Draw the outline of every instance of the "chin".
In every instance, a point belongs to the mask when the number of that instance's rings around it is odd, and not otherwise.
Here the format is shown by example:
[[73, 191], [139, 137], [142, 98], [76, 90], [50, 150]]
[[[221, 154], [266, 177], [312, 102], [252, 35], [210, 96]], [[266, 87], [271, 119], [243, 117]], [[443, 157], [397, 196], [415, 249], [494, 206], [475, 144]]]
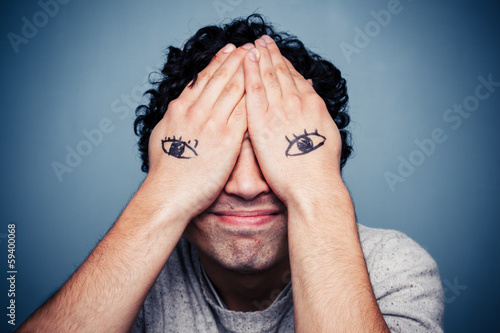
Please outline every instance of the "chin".
[[281, 263], [288, 262], [288, 250], [287, 225], [285, 217], [276, 220], [275, 222], [264, 227], [252, 229], [248, 228], [239, 229], [222, 226], [213, 219], [205, 216], [196, 218], [189, 224], [184, 233], [185, 238], [198, 249], [200, 256], [206, 258], [219, 267], [232, 272], [244, 274], [264, 272], [273, 268]]
[[229, 271], [246, 274], [264, 272], [269, 270], [280, 263], [288, 259], [288, 247], [286, 241], [282, 242], [268, 244], [264, 244], [248, 239], [240, 239], [227, 244], [219, 250], [215, 249], [209, 252], [203, 252], [208, 257], [215, 263]]

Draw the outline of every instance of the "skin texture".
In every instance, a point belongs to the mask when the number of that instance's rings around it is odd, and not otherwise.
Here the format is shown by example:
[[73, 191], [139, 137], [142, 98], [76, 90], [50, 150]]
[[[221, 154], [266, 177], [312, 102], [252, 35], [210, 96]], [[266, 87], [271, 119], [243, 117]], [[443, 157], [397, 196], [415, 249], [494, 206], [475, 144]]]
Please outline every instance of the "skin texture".
[[[275, 43], [265, 35], [254, 43], [238, 48], [228, 44], [201, 73], [193, 86], [188, 85], [177, 99], [170, 103], [164, 117], [151, 133], [149, 150], [150, 170], [144, 182], [113, 227], [65, 285], [23, 324], [19, 332], [75, 331], [84, 332], [124, 332], [130, 329], [147, 294], [182, 234], [198, 248], [203, 267], [229, 309], [241, 311], [261, 310], [270, 304], [291, 277], [293, 282], [295, 326], [297, 332], [349, 331], [362, 332], [388, 332], [373, 295], [357, 232], [353, 205], [340, 176], [341, 137], [323, 102], [311, 86], [280, 53]], [[285, 155], [291, 143], [287, 139], [316, 132], [325, 138], [322, 145], [297, 156]], [[164, 148], [162, 141], [175, 137], [183, 142], [197, 142], [195, 155], [185, 158], [181, 148]]]

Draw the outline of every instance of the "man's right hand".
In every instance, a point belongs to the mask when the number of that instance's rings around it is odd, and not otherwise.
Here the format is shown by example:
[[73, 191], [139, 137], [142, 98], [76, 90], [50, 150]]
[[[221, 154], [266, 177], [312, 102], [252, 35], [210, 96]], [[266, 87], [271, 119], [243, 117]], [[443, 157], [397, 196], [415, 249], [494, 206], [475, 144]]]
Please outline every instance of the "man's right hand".
[[192, 87], [186, 87], [179, 97], [170, 104], [164, 117], [157, 125], [151, 134], [149, 148], [150, 170], [142, 186], [126, 207], [117, 221], [84, 262], [59, 291], [25, 321], [18, 332], [122, 332], [129, 331], [149, 291], [166, 263], [189, 221], [208, 207], [217, 197], [227, 180], [236, 162], [247, 127], [244, 95], [244, 82], [242, 61], [248, 50], [242, 47], [237, 49], [232, 45], [220, 51], [207, 67], [198, 75], [198, 79]]
[[219, 194], [230, 175], [238, 157], [247, 125], [244, 96], [244, 76], [242, 62], [252, 43], [236, 49], [231, 43], [220, 50], [204, 70], [200, 72], [194, 86], [188, 85], [177, 99], [171, 102], [163, 118], [153, 130], [149, 143], [149, 154], [150, 170], [143, 185], [153, 190], [156, 195], [162, 197], [161, 206], [182, 219], [186, 224], [194, 217], [209, 207]]

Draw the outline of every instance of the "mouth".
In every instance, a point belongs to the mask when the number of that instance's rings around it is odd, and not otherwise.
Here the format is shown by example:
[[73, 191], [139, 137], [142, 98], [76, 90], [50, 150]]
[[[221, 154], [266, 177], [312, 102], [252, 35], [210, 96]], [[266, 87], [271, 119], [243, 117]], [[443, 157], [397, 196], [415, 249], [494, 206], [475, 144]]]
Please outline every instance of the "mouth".
[[255, 227], [264, 225], [269, 223], [273, 221], [280, 216], [283, 212], [282, 210], [274, 209], [264, 209], [260, 210], [247, 210], [225, 211], [220, 211], [206, 212], [209, 214], [213, 215], [216, 219], [222, 223], [227, 224], [232, 226], [249, 227]]

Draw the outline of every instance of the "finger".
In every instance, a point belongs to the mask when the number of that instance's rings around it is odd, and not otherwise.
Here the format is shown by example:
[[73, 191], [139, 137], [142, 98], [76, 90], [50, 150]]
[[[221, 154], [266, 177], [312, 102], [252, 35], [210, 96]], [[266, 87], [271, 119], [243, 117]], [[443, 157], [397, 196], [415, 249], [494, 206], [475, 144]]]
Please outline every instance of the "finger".
[[260, 38], [265, 41], [267, 45], [267, 48], [269, 51], [276, 75], [279, 81], [281, 87], [282, 93], [284, 96], [292, 94], [297, 94], [298, 90], [295, 84], [295, 82], [290, 72], [278, 47], [272, 38], [266, 35], [265, 35]]
[[295, 82], [295, 84], [300, 93], [308, 93], [315, 92], [311, 79], [307, 79], [307, 80], [295, 69], [293, 65], [289, 60], [284, 57], [283, 58]]
[[274, 65], [271, 58], [271, 55], [267, 47], [267, 44], [265, 40], [260, 38], [255, 41], [256, 48], [260, 51], [259, 67], [261, 79], [264, 85], [266, 95], [270, 106], [278, 105], [281, 103], [282, 93], [281, 86], [275, 71]]
[[214, 105], [212, 112], [212, 118], [221, 122], [225, 124], [228, 123], [228, 119], [233, 112], [236, 106], [240, 101], [244, 93], [244, 74], [243, 65], [241, 64], [229, 83], [225, 86]]
[[197, 75], [196, 81], [194, 85], [192, 85], [192, 81], [186, 86], [182, 92], [179, 97], [187, 101], [194, 101], [199, 98], [200, 95], [208, 82], [215, 72], [224, 62], [229, 56], [236, 48], [233, 44], [229, 43], [216, 53], [216, 54], [211, 60], [209, 64], [199, 73]]
[[250, 127], [253, 119], [262, 119], [262, 116], [267, 112], [268, 106], [268, 101], [263, 83], [261, 79], [260, 70], [258, 62], [260, 57], [260, 53], [257, 48], [253, 48], [246, 56], [244, 62], [244, 73], [246, 97], [246, 109], [249, 125]]
[[227, 123], [229, 129], [238, 135], [238, 138], [242, 139], [244, 135], [247, 130], [247, 125], [246, 102], [246, 98], [244, 94], [231, 113]]
[[228, 83], [232, 78], [240, 66], [245, 56], [248, 52], [249, 48], [253, 48], [253, 44], [250, 43], [238, 48], [231, 53], [220, 67], [214, 72], [201, 93], [196, 103], [200, 109], [208, 110], [212, 110], [215, 103]]

